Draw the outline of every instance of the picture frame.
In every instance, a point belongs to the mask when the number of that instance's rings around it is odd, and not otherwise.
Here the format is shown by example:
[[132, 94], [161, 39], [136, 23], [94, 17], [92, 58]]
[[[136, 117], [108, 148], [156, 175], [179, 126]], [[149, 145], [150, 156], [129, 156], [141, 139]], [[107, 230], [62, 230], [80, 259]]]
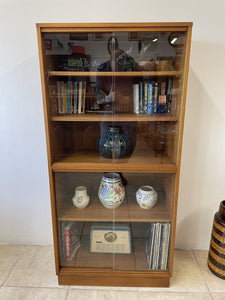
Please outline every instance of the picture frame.
[[84, 33], [78, 33], [74, 32], [76, 33], [70, 33], [70, 40], [73, 41], [77, 40], [79, 41], [88, 40], [88, 33], [82, 32]]
[[128, 40], [133, 41], [137, 41], [138, 39], [138, 32], [128, 32]]
[[93, 36], [93, 40], [96, 41], [101, 41], [105, 40], [105, 36], [104, 33], [100, 32], [96, 32], [98, 33], [94, 33]]

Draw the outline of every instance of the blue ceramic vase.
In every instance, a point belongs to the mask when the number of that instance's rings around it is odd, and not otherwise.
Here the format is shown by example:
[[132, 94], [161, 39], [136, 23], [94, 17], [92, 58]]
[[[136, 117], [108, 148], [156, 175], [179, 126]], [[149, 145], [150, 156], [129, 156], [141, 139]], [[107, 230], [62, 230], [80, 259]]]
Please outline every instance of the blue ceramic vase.
[[110, 126], [104, 134], [100, 137], [99, 141], [98, 146], [100, 153], [101, 156], [108, 158], [116, 159], [125, 157], [130, 155], [132, 151], [132, 144], [130, 138], [123, 132], [121, 127], [114, 127]]

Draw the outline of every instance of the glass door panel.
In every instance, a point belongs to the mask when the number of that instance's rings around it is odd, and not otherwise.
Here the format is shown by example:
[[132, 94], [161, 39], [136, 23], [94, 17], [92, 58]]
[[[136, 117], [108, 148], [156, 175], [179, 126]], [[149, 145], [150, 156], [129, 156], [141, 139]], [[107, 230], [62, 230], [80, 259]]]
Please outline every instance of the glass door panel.
[[[170, 236], [173, 208], [177, 154], [178, 134], [182, 97], [183, 71], [186, 42], [186, 32], [159, 31], [95, 32], [47, 33], [43, 35], [44, 45], [44, 58], [47, 86], [47, 107], [50, 125], [50, 135], [52, 167], [54, 174], [59, 246], [60, 252], [60, 265], [78, 268], [89, 268], [138, 271], [149, 270], [168, 270], [168, 261], [170, 253]], [[137, 190], [144, 199], [150, 197], [153, 188], [157, 195], [157, 203], [150, 210], [138, 201]], [[87, 192], [89, 199], [87, 207], [80, 209], [74, 205], [73, 200], [77, 192], [76, 187], [80, 193], [77, 201], [81, 203]], [[117, 208], [113, 203], [118, 195], [120, 200]], [[123, 187], [125, 196], [121, 201]]]
[[[154, 270], [167, 268], [167, 264], [162, 258], [163, 254], [167, 259], [169, 255], [170, 225], [172, 220], [173, 200], [173, 191], [175, 178], [175, 174], [131, 173], [119, 173], [125, 196], [118, 206], [115, 198], [110, 200], [106, 197], [104, 198], [109, 190], [106, 183], [102, 186], [103, 177], [108, 174], [102, 172], [94, 173], [67, 173], [59, 172], [55, 173], [56, 198], [61, 259], [61, 266], [87, 267], [119, 269], [140, 270], [146, 270], [150, 269]], [[76, 193], [75, 189], [79, 186], [85, 186], [89, 199], [89, 204], [83, 209], [78, 209], [76, 205]], [[140, 191], [150, 187], [154, 188], [157, 194], [156, 202], [151, 209], [146, 209], [148, 204], [144, 198], [140, 198]], [[113, 184], [110, 193], [113, 193], [112, 189], [119, 194], [118, 185]], [[158, 255], [157, 261], [152, 262], [156, 254]], [[111, 204], [113, 200], [116, 208], [112, 208]], [[103, 202], [107, 199], [107, 205]], [[150, 243], [154, 243], [154, 247]]]

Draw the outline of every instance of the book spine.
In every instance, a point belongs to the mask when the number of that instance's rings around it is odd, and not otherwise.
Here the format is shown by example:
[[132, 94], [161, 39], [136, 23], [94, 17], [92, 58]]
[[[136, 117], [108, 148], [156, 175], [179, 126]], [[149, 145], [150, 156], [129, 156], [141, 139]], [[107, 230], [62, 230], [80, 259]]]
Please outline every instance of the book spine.
[[144, 114], [147, 114], [148, 106], [148, 83], [143, 83], [143, 87], [144, 89], [143, 93], [144, 95], [143, 94], [144, 100]]
[[171, 224], [169, 223], [167, 223], [167, 235], [165, 239], [165, 263], [163, 267], [163, 269], [167, 269], [168, 267], [168, 262], [169, 252], [170, 238]]
[[67, 108], [68, 110], [67, 99], [67, 83], [64, 83], [64, 95], [63, 93], [64, 101], [65, 112], [67, 115], [67, 110], [68, 112]]
[[74, 83], [74, 91], [73, 95], [74, 103], [73, 108], [74, 106], [74, 111], [73, 109], [74, 114], [77, 114], [78, 110], [78, 84], [76, 80]]
[[67, 84], [67, 113], [70, 114], [71, 112], [70, 97], [70, 83], [72, 82], [68, 81]]
[[85, 113], [85, 109], [86, 95], [86, 82], [87, 81], [83, 82], [82, 95], [82, 113]]
[[61, 256], [62, 262], [65, 262], [66, 260], [66, 251], [65, 236], [65, 228], [67, 223], [66, 221], [62, 221], [61, 224]]
[[156, 270], [166, 270], [168, 266], [169, 249], [170, 239], [170, 232], [171, 224], [169, 223], [153, 222], [155, 223], [150, 223], [149, 237], [147, 241], [146, 242], [146, 249], [147, 261], [149, 269]]
[[69, 229], [66, 229], [65, 227], [65, 240], [66, 256], [66, 261], [70, 261], [71, 257], [71, 256], [70, 249], [71, 251], [70, 244], [70, 238]]
[[167, 101], [166, 92], [166, 82], [161, 82], [161, 92], [158, 99], [158, 113], [162, 113], [161, 114], [166, 112], [165, 110]]
[[167, 93], [166, 91], [167, 97], [167, 113], [171, 113], [171, 109], [172, 97], [172, 90], [173, 82], [173, 78], [169, 77], [167, 79]]
[[78, 93], [78, 114], [81, 114], [82, 100], [82, 81], [79, 82]]
[[62, 247], [62, 257], [64, 258], [63, 261], [70, 262], [77, 250], [79, 249], [80, 245], [80, 237], [83, 225], [82, 222], [66, 221], [68, 222], [62, 222]]
[[139, 113], [142, 114], [144, 113], [144, 106], [143, 91], [143, 82], [139, 82]]
[[59, 81], [57, 81], [57, 91], [58, 107], [58, 114], [63, 114], [63, 105], [61, 95], [61, 82]]
[[73, 82], [70, 81], [70, 113], [72, 114], [74, 110], [73, 105]]
[[138, 84], [134, 84], [133, 87], [133, 98], [134, 112], [135, 114], [139, 114], [139, 86]]
[[148, 83], [147, 90], [148, 106], [148, 114], [153, 114], [153, 85], [152, 83]]
[[154, 90], [153, 103], [153, 114], [157, 114], [158, 108], [158, 83], [156, 82], [154, 86]]

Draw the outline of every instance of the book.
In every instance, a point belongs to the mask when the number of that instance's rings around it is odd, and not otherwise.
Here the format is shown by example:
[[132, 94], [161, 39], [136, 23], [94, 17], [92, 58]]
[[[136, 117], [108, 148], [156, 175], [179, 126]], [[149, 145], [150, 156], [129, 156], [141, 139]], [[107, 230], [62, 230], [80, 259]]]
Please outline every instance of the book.
[[148, 106], [148, 85], [150, 85], [146, 82], [144, 82], [143, 85], [144, 90], [143, 93], [144, 106], [143, 110], [144, 109], [143, 113], [146, 114], [147, 114]]
[[135, 114], [139, 114], [139, 85], [137, 84], [133, 84], [133, 98], [134, 112]]
[[166, 82], [161, 82], [160, 85], [160, 93], [158, 97], [158, 113], [160, 114], [165, 113], [165, 107], [167, 102], [166, 101]]
[[139, 114], [143, 114], [144, 112], [144, 105], [143, 92], [144, 88], [143, 90], [144, 83], [143, 82], [139, 82]]
[[71, 94], [71, 81], [67, 81], [67, 113], [70, 114], [71, 112], [71, 102], [70, 98]]
[[81, 80], [79, 83], [78, 90], [78, 114], [81, 114], [82, 104], [82, 88], [83, 84]]
[[166, 90], [167, 98], [167, 113], [171, 113], [171, 109], [172, 97], [172, 93], [173, 79], [172, 77], [168, 77], [167, 80]]
[[149, 225], [148, 237], [146, 243], [146, 249], [147, 261], [149, 269], [154, 270], [166, 270], [168, 267], [169, 248], [170, 234], [171, 223], [157, 222], [150, 222]]
[[64, 82], [60, 81], [57, 81], [57, 90], [58, 106], [58, 114], [65, 114], [64, 98]]
[[73, 94], [73, 113], [76, 114], [78, 113], [78, 83], [76, 80], [73, 84], [73, 91], [74, 89]]
[[83, 82], [82, 89], [82, 113], [85, 113], [85, 107], [86, 93], [86, 82], [87, 81]]
[[63, 81], [64, 87], [64, 95], [63, 93], [64, 101], [65, 113], [67, 114], [68, 109], [67, 100], [67, 83], [64, 83]]
[[149, 114], [153, 114], [153, 83], [148, 83], [147, 86], [147, 113]]
[[170, 231], [171, 225], [170, 223], [166, 223], [164, 226], [163, 234], [162, 245], [161, 259], [160, 264], [160, 269], [164, 270], [167, 269], [168, 261], [169, 242], [170, 238]]
[[153, 104], [152, 104], [153, 106], [153, 114], [157, 114], [158, 108], [158, 84], [159, 83], [155, 82], [154, 89], [153, 102], [152, 100]]
[[71, 261], [80, 246], [80, 241], [81, 229], [82, 223], [80, 222], [67, 221], [63, 221], [62, 223], [61, 221], [61, 238], [62, 246], [61, 250], [62, 256], [62, 260], [63, 262], [67, 262]]
[[156, 223], [150, 223], [150, 227], [149, 234], [150, 235], [146, 245], [147, 259], [149, 267], [149, 269], [152, 269], [153, 255], [154, 253], [153, 248], [154, 250], [155, 235], [155, 231]]

